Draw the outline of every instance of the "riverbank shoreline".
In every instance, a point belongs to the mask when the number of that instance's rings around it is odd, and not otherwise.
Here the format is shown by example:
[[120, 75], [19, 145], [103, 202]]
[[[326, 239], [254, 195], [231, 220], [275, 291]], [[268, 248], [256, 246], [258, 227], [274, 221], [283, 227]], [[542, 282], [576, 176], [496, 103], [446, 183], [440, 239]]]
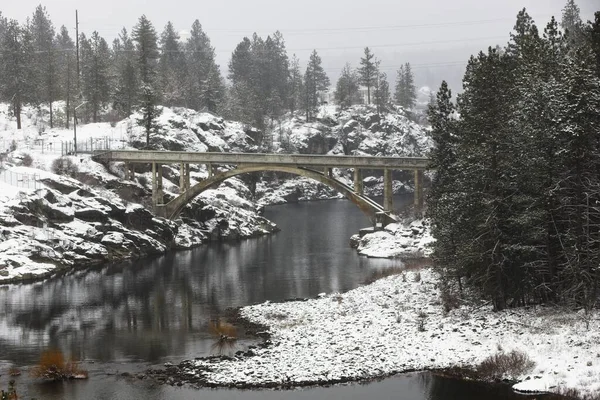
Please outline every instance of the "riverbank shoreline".
[[529, 370], [514, 375], [506, 374], [500, 379], [507, 382], [519, 382], [512, 387], [522, 393], [537, 393], [556, 392], [566, 389], [577, 389], [583, 395], [594, 395], [600, 388], [598, 358], [600, 351], [598, 314], [588, 318], [574, 312], [548, 307], [509, 310], [494, 312], [486, 305], [462, 306], [445, 314], [440, 298], [438, 277], [432, 269], [428, 268], [382, 279], [342, 294], [336, 293], [300, 302], [268, 303], [240, 308], [240, 317], [269, 328], [269, 338], [261, 345], [230, 357], [217, 356], [185, 361], [176, 366], [169, 366], [167, 373], [176, 373], [178, 381], [201, 387], [256, 388], [285, 388], [330, 385], [339, 383], [369, 381], [404, 373], [420, 371], [438, 371], [446, 374], [455, 371], [472, 371], [488, 357], [505, 352], [518, 351], [528, 356], [536, 364]]

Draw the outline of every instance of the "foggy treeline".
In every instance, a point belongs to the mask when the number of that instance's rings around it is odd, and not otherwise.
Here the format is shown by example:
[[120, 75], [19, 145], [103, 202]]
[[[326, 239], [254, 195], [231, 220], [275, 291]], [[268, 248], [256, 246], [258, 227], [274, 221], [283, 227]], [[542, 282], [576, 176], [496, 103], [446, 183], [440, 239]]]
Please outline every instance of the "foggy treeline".
[[[321, 65], [321, 58], [315, 49], [305, 62], [306, 68], [301, 68], [301, 60], [287, 53], [283, 36], [279, 31], [263, 38], [256, 34], [242, 39], [231, 55], [227, 77], [223, 77], [215, 59], [215, 50], [198, 20], [193, 21], [188, 39], [182, 40], [172, 23], [168, 22], [160, 34], [145, 16], [141, 16], [130, 33], [124, 27], [110, 45], [96, 30], [90, 34], [80, 33], [78, 38], [73, 38], [65, 27], [55, 28], [45, 7], [39, 5], [26, 23], [8, 19], [0, 13], [0, 101], [10, 102], [19, 127], [22, 104], [47, 105], [50, 111], [49, 126], [70, 126], [76, 106], [78, 118], [84, 121], [119, 120], [138, 110], [142, 116], [138, 122], [145, 127], [148, 137], [156, 128], [155, 120], [160, 111], [159, 105], [171, 107], [177, 106], [209, 111], [256, 127], [263, 131], [268, 120], [278, 118], [288, 112], [297, 113], [309, 121], [315, 118], [317, 106], [323, 102], [321, 95], [330, 88], [330, 80]], [[335, 97], [344, 108], [364, 101], [359, 92], [361, 84], [367, 89], [367, 102], [376, 104], [381, 112], [392, 99], [408, 108], [414, 106], [416, 95], [410, 64], [406, 63], [399, 71], [394, 96], [390, 92], [387, 76], [379, 71], [379, 62], [367, 47], [359, 68], [353, 69], [348, 63], [336, 85]], [[65, 103], [58, 109], [52, 105], [59, 100]]]

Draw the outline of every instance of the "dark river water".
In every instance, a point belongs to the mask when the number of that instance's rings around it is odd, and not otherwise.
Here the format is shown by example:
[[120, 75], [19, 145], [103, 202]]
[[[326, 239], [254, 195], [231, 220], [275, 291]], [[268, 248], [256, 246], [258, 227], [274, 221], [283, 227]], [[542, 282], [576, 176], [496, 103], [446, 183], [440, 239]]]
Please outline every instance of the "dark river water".
[[[206, 356], [215, 353], [215, 339], [210, 333], [209, 322], [222, 315], [227, 308], [300, 297], [312, 297], [323, 292], [347, 291], [360, 285], [376, 270], [402, 265], [399, 260], [377, 260], [360, 257], [348, 245], [349, 237], [370, 223], [353, 204], [343, 199], [268, 207], [264, 215], [278, 224], [282, 231], [271, 236], [231, 243], [214, 243], [189, 251], [175, 253], [156, 259], [75, 273], [38, 283], [0, 286], [0, 388], [7, 389], [8, 368], [15, 365], [25, 372], [15, 380], [20, 399], [56, 400], [61, 399], [142, 399], [146, 400], [163, 399], [380, 399], [440, 400], [457, 399], [501, 399], [520, 398], [505, 387], [492, 387], [442, 378], [429, 374], [409, 374], [371, 383], [287, 391], [196, 390], [189, 388], [173, 388], [120, 376], [124, 372], [135, 373], [168, 361], [176, 363], [187, 358]], [[29, 377], [26, 370], [38, 361], [41, 353], [48, 348], [59, 349], [66, 355], [83, 361], [82, 366], [90, 372], [90, 380], [47, 384]], [[413, 200], [411, 195], [396, 198], [396, 206]], [[238, 342], [238, 350], [249, 344], [249, 339]]]

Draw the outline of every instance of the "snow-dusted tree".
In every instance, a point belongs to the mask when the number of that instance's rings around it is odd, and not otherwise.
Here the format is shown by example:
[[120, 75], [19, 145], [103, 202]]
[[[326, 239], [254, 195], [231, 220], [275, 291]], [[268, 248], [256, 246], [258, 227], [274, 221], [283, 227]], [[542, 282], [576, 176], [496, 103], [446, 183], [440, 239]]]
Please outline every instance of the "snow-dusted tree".
[[21, 129], [21, 112], [23, 103], [30, 101], [30, 94], [32, 93], [33, 73], [32, 67], [33, 57], [33, 51], [32, 40], [28, 29], [23, 29], [16, 20], [11, 20], [7, 23], [0, 49], [2, 56], [0, 59], [0, 92], [3, 98], [10, 102], [12, 106], [12, 111], [17, 119], [17, 129]]
[[195, 19], [190, 32], [190, 36], [186, 42], [184, 49], [185, 53], [187, 72], [187, 84], [186, 97], [188, 107], [198, 110], [205, 108], [213, 112], [217, 111], [224, 99], [225, 89], [220, 73], [220, 69], [215, 60], [215, 50], [212, 46], [209, 38], [203, 30], [199, 21]]
[[55, 44], [55, 31], [52, 23], [48, 15], [45, 7], [39, 5], [36, 9], [31, 19], [29, 27], [33, 43], [34, 55], [34, 64], [33, 62], [35, 91], [32, 95], [35, 103], [41, 104], [43, 102], [48, 103], [49, 107], [50, 127], [53, 128], [53, 103], [59, 96], [59, 81], [58, 50]]
[[600, 78], [600, 11], [595, 12], [595, 19], [591, 26], [590, 33], [592, 51], [594, 52], [595, 56], [596, 63], [598, 75]]
[[376, 84], [378, 76], [378, 62], [374, 59], [374, 55], [368, 47], [365, 47], [364, 52], [364, 56], [360, 60], [360, 66], [358, 70], [360, 84], [364, 85], [367, 89], [367, 94], [368, 104], [371, 104], [371, 90]]
[[151, 22], [147, 19], [145, 15], [142, 15], [133, 29], [132, 38], [136, 45], [137, 61], [141, 87], [139, 101], [139, 105], [142, 117], [137, 120], [138, 124], [144, 127], [146, 131], [146, 146], [150, 146], [150, 133], [156, 133], [157, 125], [156, 120], [162, 111], [158, 108], [159, 94], [157, 91], [157, 66], [159, 54], [157, 40], [157, 34]]
[[88, 40], [83, 34], [80, 39], [80, 56], [82, 92], [84, 97], [87, 102], [86, 109], [94, 122], [99, 122], [99, 113], [108, 103], [110, 99], [110, 85], [109, 62], [111, 57], [108, 45], [104, 39], [99, 35], [97, 31], [94, 31]]
[[570, 46], [574, 48], [578, 47], [585, 42], [585, 38], [584, 25], [580, 15], [580, 9], [574, 0], [568, 0], [562, 11], [562, 15], [561, 26], [565, 32], [565, 35]]
[[395, 91], [394, 96], [397, 104], [408, 110], [413, 108], [416, 103], [416, 89], [414, 83], [414, 76], [409, 62], [401, 66], [397, 72]]
[[76, 91], [76, 64], [75, 45], [69, 34], [67, 29], [63, 24], [56, 38], [56, 45], [59, 52], [58, 59], [60, 94], [59, 97], [65, 100], [65, 125], [68, 130], [70, 123], [71, 110], [73, 106], [73, 100], [77, 94]]
[[306, 115], [306, 120], [307, 122], [311, 120], [315, 117], [319, 103], [319, 92], [327, 90], [330, 85], [330, 81], [321, 64], [322, 61], [316, 50], [313, 50], [310, 57], [304, 77], [304, 88], [305, 94], [303, 104]]
[[446, 82], [443, 81], [434, 99], [430, 104], [427, 113], [429, 122], [431, 126], [431, 135], [434, 145], [429, 155], [431, 162], [431, 168], [435, 170], [431, 188], [427, 198], [427, 214], [432, 222], [432, 233], [436, 239], [433, 256], [436, 264], [443, 266], [452, 272], [452, 277], [460, 281], [461, 271], [457, 268], [460, 261], [456, 259], [456, 248], [459, 242], [455, 236], [459, 228], [457, 224], [461, 211], [458, 207], [453, 206], [454, 202], [462, 204], [459, 175], [457, 167], [456, 144], [456, 121], [453, 114], [455, 110], [452, 100], [452, 94]]
[[8, 21], [6, 17], [3, 16], [2, 11], [0, 11], [0, 44], [3, 43], [5, 33], [8, 25]]
[[341, 74], [337, 81], [334, 96], [337, 103], [341, 108], [347, 108], [354, 104], [360, 102], [359, 87], [359, 78], [356, 72], [351, 67], [349, 63], [347, 63], [342, 70]]
[[289, 84], [289, 108], [293, 117], [295, 111], [298, 109], [302, 101], [303, 86], [303, 78], [302, 73], [300, 69], [300, 61], [294, 53], [290, 66], [289, 77], [290, 77]]
[[387, 74], [378, 71], [378, 78], [375, 86], [374, 101], [377, 107], [377, 112], [380, 113], [387, 111], [390, 100], [390, 89], [389, 84], [387, 78]]
[[121, 117], [129, 116], [132, 112], [138, 98], [138, 78], [137, 74], [135, 48], [133, 41], [128, 34], [127, 30], [123, 28], [120, 33], [118, 38], [113, 41], [112, 51], [113, 55], [112, 62], [112, 74], [115, 78], [115, 83], [112, 94], [112, 107], [118, 112]]
[[160, 54], [158, 70], [159, 80], [159, 86], [162, 93], [163, 104], [166, 106], [183, 106], [185, 103], [185, 66], [186, 68], [185, 57], [179, 39], [179, 35], [175, 30], [172, 23], [169, 21], [162, 32], [160, 40]]

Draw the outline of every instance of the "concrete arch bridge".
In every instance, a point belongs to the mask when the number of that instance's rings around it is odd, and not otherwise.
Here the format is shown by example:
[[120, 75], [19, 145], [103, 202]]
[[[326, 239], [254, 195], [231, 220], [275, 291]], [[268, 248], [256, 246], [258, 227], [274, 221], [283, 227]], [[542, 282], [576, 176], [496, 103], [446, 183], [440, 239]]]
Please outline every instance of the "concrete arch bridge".
[[[187, 204], [194, 198], [207, 189], [215, 187], [228, 178], [247, 173], [265, 171], [273, 171], [284, 172], [310, 178], [329, 186], [344, 195], [355, 204], [377, 224], [384, 224], [398, 220], [393, 214], [392, 189], [392, 170], [413, 170], [415, 174], [415, 205], [423, 206], [423, 171], [428, 168], [429, 159], [424, 157], [380, 157], [370, 156], [271, 154], [249, 153], [218, 153], [202, 152], [116, 150], [99, 153], [93, 156], [94, 160], [101, 162], [121, 161], [126, 163], [129, 178], [134, 178], [135, 164], [152, 164], [152, 197], [155, 214], [174, 220]], [[362, 173], [363, 169], [384, 171], [384, 199], [382, 206], [364, 194]], [[178, 164], [180, 168], [180, 194], [165, 205], [164, 201], [161, 164]], [[208, 178], [192, 186], [190, 184], [190, 164], [205, 164], [209, 172]], [[332, 174], [332, 168], [352, 169], [354, 176], [354, 188], [334, 178]], [[219, 164], [235, 167], [226, 171], [216, 171]]]

